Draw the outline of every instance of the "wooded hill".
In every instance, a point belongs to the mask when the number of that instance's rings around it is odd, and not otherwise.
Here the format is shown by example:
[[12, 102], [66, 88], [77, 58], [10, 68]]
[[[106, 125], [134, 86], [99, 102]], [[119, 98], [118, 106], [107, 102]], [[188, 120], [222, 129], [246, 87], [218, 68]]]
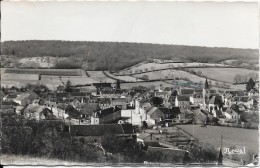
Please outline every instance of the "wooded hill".
[[2, 43], [2, 55], [14, 55], [18, 57], [52, 56], [60, 57], [81, 58], [81, 63], [88, 62], [89, 64], [96, 65], [91, 69], [100, 70], [116, 70], [125, 68], [134, 65], [139, 62], [147, 60], [150, 58], [167, 59], [180, 59], [187, 62], [202, 62], [206, 63], [210, 62], [213, 63], [223, 61], [223, 60], [234, 59], [244, 60], [245, 58], [250, 60], [254, 59], [258, 59], [258, 50], [252, 49], [217, 48], [175, 45], [166, 45], [142, 43], [130, 43], [108, 42], [101, 42], [57, 41], [46, 41], [33, 40], [29, 41], [7, 41]]

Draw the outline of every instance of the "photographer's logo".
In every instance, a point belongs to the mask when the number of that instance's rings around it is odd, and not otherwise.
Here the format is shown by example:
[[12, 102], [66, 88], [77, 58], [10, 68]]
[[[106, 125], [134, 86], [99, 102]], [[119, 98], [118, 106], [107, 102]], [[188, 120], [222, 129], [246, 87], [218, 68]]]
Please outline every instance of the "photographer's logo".
[[224, 148], [223, 149], [223, 153], [226, 154], [245, 154], [246, 152], [245, 147], [226, 147]]

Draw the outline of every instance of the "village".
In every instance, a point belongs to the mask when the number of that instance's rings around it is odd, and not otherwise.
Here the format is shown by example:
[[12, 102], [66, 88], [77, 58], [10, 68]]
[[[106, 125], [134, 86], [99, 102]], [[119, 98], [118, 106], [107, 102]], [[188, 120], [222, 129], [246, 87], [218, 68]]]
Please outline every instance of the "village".
[[97, 144], [106, 156], [113, 153], [104, 147], [101, 138], [106, 135], [112, 135], [121, 140], [127, 142], [133, 142], [139, 144], [140, 149], [144, 151], [163, 152], [170, 153], [171, 157], [178, 156], [178, 163], [183, 163], [186, 155], [190, 152], [189, 150], [193, 143], [198, 139], [194, 137], [194, 129], [192, 133], [178, 126], [186, 125], [193, 126], [195, 125], [205, 129], [216, 126], [224, 128], [227, 127], [235, 127], [245, 129], [258, 129], [259, 120], [258, 109], [258, 103], [259, 91], [253, 84], [246, 87], [248, 91], [238, 90], [219, 90], [211, 88], [206, 78], [203, 88], [184, 88], [180, 87], [176, 89], [169, 87], [164, 87], [162, 84], [153, 90], [141, 86], [130, 89], [121, 89], [119, 80], [115, 83], [94, 83], [91, 85], [97, 89], [91, 92], [84, 88], [73, 87], [69, 79], [64, 86], [60, 86], [55, 90], [50, 90], [45, 86], [28, 84], [27, 86], [19, 88], [15, 86], [9, 87], [2, 87], [1, 92], [1, 107], [2, 113], [11, 113], [17, 116], [22, 116], [27, 120], [32, 120], [37, 122], [50, 121], [62, 121], [65, 125], [64, 131], [67, 131], [73, 138], [73, 143]]

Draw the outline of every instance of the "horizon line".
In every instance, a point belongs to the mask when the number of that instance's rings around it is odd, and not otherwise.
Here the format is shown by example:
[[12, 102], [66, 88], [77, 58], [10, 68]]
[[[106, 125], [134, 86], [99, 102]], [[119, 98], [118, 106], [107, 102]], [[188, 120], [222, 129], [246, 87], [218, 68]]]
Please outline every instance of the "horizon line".
[[183, 46], [196, 47], [213, 48], [223, 48], [236, 49], [259, 50], [259, 46], [258, 48], [245, 48], [235, 47], [219, 46], [210, 46], [194, 45], [178, 44], [172, 44], [160, 43], [156, 43], [140, 42], [136, 42], [120, 41], [94, 41], [78, 40], [62, 40], [52, 39], [46, 40], [32, 39], [30, 39], [25, 40], [9, 40], [1, 41], [1, 43], [8, 42], [15, 42], [32, 41], [56, 41], [73, 42], [88, 42], [105, 43], [124, 43], [141, 44], [149, 44], [156, 45], [173, 46]]

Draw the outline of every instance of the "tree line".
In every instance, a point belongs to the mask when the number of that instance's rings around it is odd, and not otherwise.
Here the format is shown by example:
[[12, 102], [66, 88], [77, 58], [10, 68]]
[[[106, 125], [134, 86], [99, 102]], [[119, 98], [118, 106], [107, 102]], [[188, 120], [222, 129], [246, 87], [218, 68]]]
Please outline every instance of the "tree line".
[[130, 43], [108, 42], [101, 42], [57, 41], [48, 41], [33, 40], [29, 41], [7, 41], [2, 43], [2, 55], [14, 55], [18, 57], [54, 56], [55, 57], [67, 57], [73, 60], [78, 59], [75, 64], [71, 65], [72, 61], [61, 61], [61, 63], [57, 63], [59, 68], [66, 67], [66, 66], [72, 68], [80, 66], [84, 63], [88, 63], [88, 70], [116, 70], [123, 69], [149, 59], [159, 58], [160, 59], [178, 59], [183, 61], [192, 62], [214, 63], [230, 59], [244, 59], [245, 57], [249, 59], [258, 59], [258, 50], [250, 49], [217, 48], [174, 45], [165, 45], [142, 43]]

